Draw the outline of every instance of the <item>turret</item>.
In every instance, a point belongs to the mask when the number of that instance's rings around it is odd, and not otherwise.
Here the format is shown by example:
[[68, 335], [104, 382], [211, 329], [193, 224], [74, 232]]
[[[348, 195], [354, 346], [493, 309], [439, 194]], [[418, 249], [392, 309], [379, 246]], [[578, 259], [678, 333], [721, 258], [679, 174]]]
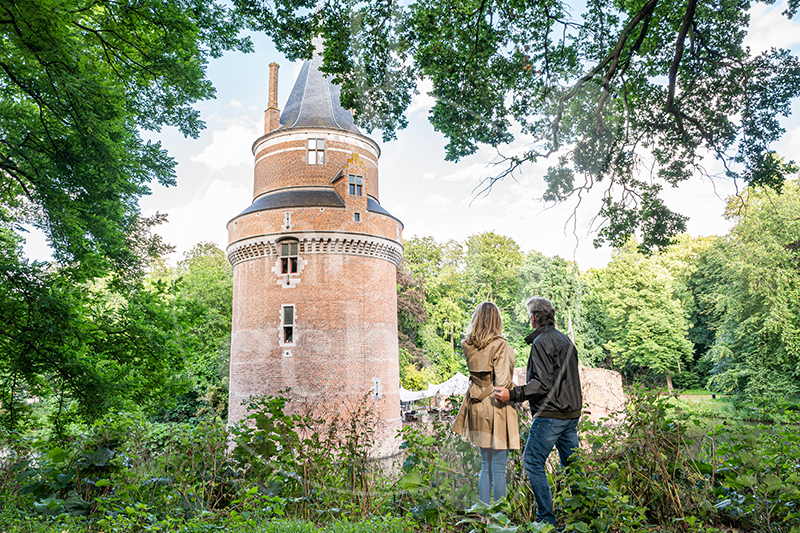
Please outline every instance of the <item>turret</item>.
[[269, 99], [265, 117], [265, 134], [252, 144], [255, 158], [253, 203], [228, 223], [229, 241], [227, 252], [234, 269], [233, 316], [231, 346], [229, 424], [245, 416], [242, 400], [254, 394], [274, 394], [289, 387], [296, 398], [330, 408], [330, 415], [356, 405], [367, 394], [379, 423], [376, 433], [379, 454], [386, 455], [397, 449], [394, 437], [400, 425], [396, 290], [396, 268], [402, 256], [402, 223], [386, 211], [379, 202], [378, 159], [381, 152], [376, 142], [360, 133], [350, 113], [339, 105], [339, 89], [320, 73], [321, 58], [317, 56], [305, 62], [281, 114], [277, 106], [277, 64], [270, 65]]

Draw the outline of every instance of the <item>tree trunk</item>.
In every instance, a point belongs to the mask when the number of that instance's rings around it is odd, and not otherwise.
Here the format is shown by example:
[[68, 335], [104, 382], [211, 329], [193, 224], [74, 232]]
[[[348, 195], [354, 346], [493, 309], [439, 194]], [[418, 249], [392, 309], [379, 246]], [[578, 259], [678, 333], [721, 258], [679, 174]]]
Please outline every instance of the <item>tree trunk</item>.
[[674, 391], [672, 379], [670, 374], [666, 374], [666, 378], [668, 390], [668, 393], [671, 395]]

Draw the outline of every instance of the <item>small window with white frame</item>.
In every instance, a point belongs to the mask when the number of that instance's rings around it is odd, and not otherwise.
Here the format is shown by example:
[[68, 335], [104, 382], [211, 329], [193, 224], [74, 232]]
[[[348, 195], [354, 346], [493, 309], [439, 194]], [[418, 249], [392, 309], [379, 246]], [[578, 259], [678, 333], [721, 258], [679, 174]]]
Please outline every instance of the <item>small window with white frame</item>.
[[281, 314], [282, 319], [281, 338], [281, 345], [292, 345], [296, 344], [295, 325], [295, 307], [292, 303], [287, 305], [282, 305]]
[[307, 160], [308, 164], [317, 165], [321, 165], [325, 163], [325, 154], [326, 144], [324, 139], [308, 139], [307, 150]]
[[281, 274], [294, 274], [298, 273], [298, 242], [294, 241], [280, 243], [281, 267]]
[[361, 213], [359, 212], [354, 212], [354, 222], [361, 222]]
[[355, 196], [363, 196], [363, 177], [361, 176], [350, 174], [348, 178], [349, 180], [349, 194]]

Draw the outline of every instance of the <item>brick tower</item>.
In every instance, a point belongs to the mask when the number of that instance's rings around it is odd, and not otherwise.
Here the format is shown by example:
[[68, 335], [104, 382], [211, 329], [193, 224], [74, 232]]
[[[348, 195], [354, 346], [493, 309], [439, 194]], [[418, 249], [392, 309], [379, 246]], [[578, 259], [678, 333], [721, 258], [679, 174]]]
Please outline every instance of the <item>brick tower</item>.
[[401, 233], [403, 225], [379, 204], [378, 170], [379, 146], [358, 131], [349, 112], [340, 107], [339, 88], [328, 81], [318, 69], [322, 59], [317, 55], [304, 64], [282, 114], [277, 107], [278, 64], [270, 64], [269, 101], [265, 116], [265, 133], [252, 144], [255, 160], [253, 204], [228, 222], [228, 257], [234, 269], [233, 308], [230, 368], [229, 423], [235, 423], [247, 413], [241, 401], [254, 394], [273, 394], [290, 387], [293, 395], [329, 409], [349, 410], [367, 395], [379, 423], [375, 429], [378, 455], [389, 455], [395, 448], [394, 437], [400, 425], [396, 282], [396, 268], [402, 256]]

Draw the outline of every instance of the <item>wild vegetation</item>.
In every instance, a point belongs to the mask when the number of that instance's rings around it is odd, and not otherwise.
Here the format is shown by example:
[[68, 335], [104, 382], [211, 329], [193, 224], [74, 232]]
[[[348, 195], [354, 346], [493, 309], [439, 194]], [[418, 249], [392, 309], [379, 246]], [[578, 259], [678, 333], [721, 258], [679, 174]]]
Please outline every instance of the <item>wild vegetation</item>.
[[[115, 413], [97, 421], [63, 446], [6, 433], [6, 450], [14, 450], [0, 473], [0, 519], [6, 532], [119, 531], [313, 531], [493, 531], [548, 532], [552, 527], [534, 522], [534, 500], [521, 468], [519, 450], [511, 454], [508, 498], [492, 505], [476, 504], [478, 456], [474, 447], [450, 431], [449, 422], [436, 419], [428, 426], [406, 426], [398, 437], [403, 456], [399, 463], [376, 463], [371, 457], [371, 414], [366, 402], [334, 424], [323, 424], [313, 408], [291, 415], [286, 414], [287, 395], [251, 399], [248, 421], [229, 432], [217, 417], [191, 424], [161, 423], [127, 413]], [[797, 464], [800, 459], [800, 438], [796, 432], [797, 415], [788, 414], [788, 424], [768, 425], [733, 424], [721, 419], [702, 419], [673, 407], [670, 398], [637, 392], [614, 423], [582, 424], [583, 444], [574, 467], [565, 472], [549, 468], [557, 513], [565, 518], [567, 531], [796, 531], [800, 526], [800, 494]], [[529, 419], [523, 416], [521, 438], [525, 440]]]

